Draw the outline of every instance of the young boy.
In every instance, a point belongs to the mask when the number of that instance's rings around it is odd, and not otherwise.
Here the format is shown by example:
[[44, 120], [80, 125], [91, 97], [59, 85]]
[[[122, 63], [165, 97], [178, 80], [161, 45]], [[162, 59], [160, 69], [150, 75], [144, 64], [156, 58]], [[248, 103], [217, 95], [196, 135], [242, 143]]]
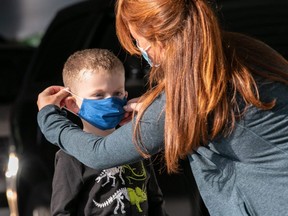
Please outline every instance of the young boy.
[[[163, 197], [156, 180], [152, 164], [148, 161], [116, 167], [104, 170], [95, 170], [88, 167], [81, 163], [73, 157], [60, 150], [56, 153], [51, 206], [52, 215], [85, 215], [89, 216], [94, 215], [153, 215], [157, 216], [166, 215], [163, 206]], [[123, 65], [119, 59], [110, 51], [103, 49], [88, 49], [79, 51], [70, 56], [64, 66], [63, 73], [63, 82], [71, 94], [65, 101], [65, 108], [79, 116], [83, 124], [83, 130], [88, 133], [94, 133], [98, 135], [105, 136], [112, 132], [119, 123], [123, 117], [124, 113], [123, 107], [126, 103], [127, 93], [125, 90], [125, 73]]]

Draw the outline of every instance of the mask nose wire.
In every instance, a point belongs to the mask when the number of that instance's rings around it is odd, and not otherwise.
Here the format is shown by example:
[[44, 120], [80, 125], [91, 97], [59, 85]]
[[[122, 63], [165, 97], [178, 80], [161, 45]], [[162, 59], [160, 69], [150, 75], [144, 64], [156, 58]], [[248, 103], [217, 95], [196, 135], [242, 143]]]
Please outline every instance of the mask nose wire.
[[83, 98], [72, 92], [67, 88], [64, 89], [64, 90], [74, 96], [83, 101]]

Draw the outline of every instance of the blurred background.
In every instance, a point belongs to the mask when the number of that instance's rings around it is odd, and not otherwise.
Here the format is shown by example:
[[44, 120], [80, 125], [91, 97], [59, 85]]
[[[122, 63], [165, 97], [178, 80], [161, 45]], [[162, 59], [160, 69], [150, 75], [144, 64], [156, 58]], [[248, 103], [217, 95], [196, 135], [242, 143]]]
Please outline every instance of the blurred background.
[[[38, 129], [36, 120], [37, 110], [36, 102], [38, 93], [49, 85], [62, 84], [61, 75], [63, 65], [68, 56], [77, 50], [94, 47], [110, 49], [123, 61], [126, 71], [126, 83], [130, 98], [137, 97], [145, 91], [145, 76], [149, 71], [149, 67], [146, 62], [134, 56], [130, 56], [121, 49], [115, 33], [115, 27], [114, 0], [1, 0], [0, 11], [0, 141], [0, 216], [32, 216], [49, 215], [49, 205], [51, 193], [51, 184], [54, 166], [54, 155], [58, 148], [48, 143]], [[288, 0], [209, 0], [210, 4], [215, 8], [224, 29], [244, 33], [262, 40], [282, 54], [286, 58], [288, 58]], [[191, 216], [209, 215], [195, 184], [192, 174], [186, 170], [178, 174], [168, 175], [162, 167], [159, 157], [155, 155], [155, 166], [160, 186], [163, 190], [167, 211], [171, 215]], [[185, 159], [180, 163], [183, 168], [190, 166]], [[73, 121], [78, 122], [76, 116], [69, 116]]]

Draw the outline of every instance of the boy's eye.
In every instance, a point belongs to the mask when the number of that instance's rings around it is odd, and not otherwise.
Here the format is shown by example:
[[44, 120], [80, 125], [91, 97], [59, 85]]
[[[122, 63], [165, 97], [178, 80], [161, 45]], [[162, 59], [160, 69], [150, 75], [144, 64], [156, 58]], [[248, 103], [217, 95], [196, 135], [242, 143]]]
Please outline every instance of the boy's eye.
[[97, 94], [94, 96], [98, 99], [104, 98], [104, 94]]
[[119, 97], [123, 95], [123, 93], [121, 92], [117, 92], [113, 95]]

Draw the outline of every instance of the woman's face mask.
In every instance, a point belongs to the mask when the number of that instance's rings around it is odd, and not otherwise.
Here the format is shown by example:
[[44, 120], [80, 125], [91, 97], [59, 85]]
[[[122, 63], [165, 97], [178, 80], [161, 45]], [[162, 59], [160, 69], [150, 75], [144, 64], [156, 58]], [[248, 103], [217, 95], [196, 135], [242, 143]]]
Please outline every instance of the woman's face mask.
[[139, 41], [136, 41], [136, 45], [137, 47], [140, 51], [143, 57], [148, 63], [150, 66], [151, 67], [159, 67], [159, 64], [155, 64], [155, 66], [152, 61], [149, 57], [147, 51], [151, 46], [152, 45], [150, 45], [144, 49], [141, 47], [140, 46], [138, 42]]
[[115, 97], [108, 97], [110, 98], [100, 99], [87, 99], [83, 98], [82, 104], [80, 109], [78, 113], [79, 117], [83, 119], [92, 125], [100, 129], [105, 130], [114, 128], [119, 124], [123, 117], [125, 112], [123, 108], [124, 104], [125, 106], [127, 102], [126, 96], [122, 99]]

